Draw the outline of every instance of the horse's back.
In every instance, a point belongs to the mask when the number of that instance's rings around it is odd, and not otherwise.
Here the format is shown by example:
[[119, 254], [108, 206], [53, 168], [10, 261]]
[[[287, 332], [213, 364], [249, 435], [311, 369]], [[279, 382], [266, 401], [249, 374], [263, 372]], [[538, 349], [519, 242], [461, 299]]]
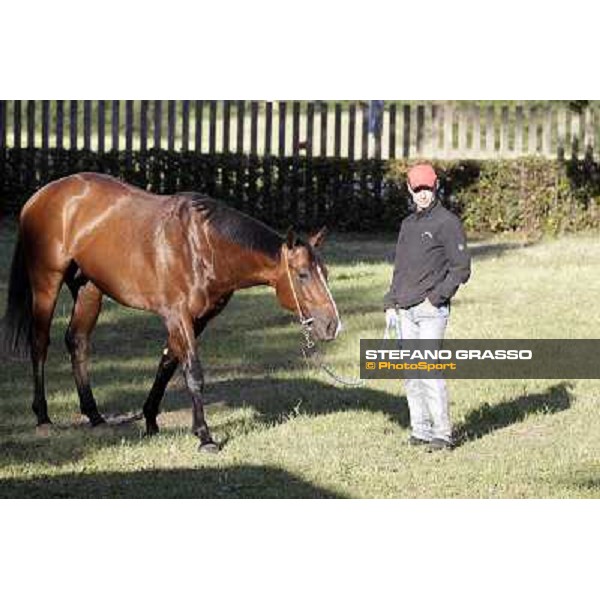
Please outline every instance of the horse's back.
[[154, 195], [109, 176], [95, 173], [81, 173], [57, 180], [46, 185], [30, 198], [22, 209], [20, 220], [22, 233], [27, 237], [34, 237], [39, 240], [60, 239], [67, 253], [76, 252], [76, 246], [101, 232], [121, 236], [126, 235], [133, 221], [137, 223], [160, 220], [162, 214], [168, 207], [169, 197]]
[[33, 260], [47, 269], [62, 270], [72, 261], [105, 292], [126, 304], [140, 305], [126, 295], [122, 282], [127, 280], [134, 289], [141, 273], [151, 274], [156, 271], [160, 246], [164, 243], [172, 247], [181, 244], [182, 239], [179, 215], [183, 202], [175, 197], [154, 195], [109, 176], [93, 173], [81, 173], [52, 182], [37, 192], [25, 205], [21, 214], [21, 234]]
[[110, 176], [96, 173], [81, 173], [65, 177], [49, 183], [33, 195], [25, 204], [21, 212], [21, 220], [25, 221], [43, 217], [44, 221], [54, 216], [63, 220], [65, 216], [62, 212], [68, 208], [70, 216], [74, 216], [78, 211], [83, 210], [99, 212], [108, 208], [124, 197], [134, 197], [148, 201], [161, 200], [160, 196], [153, 195]]

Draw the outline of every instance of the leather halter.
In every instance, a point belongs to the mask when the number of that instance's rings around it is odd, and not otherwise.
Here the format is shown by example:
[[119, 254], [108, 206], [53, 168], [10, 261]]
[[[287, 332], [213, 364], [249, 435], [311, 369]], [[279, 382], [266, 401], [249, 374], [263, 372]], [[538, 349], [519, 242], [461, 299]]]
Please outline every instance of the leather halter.
[[310, 326], [314, 321], [314, 317], [305, 317], [300, 304], [291, 273], [288, 259], [287, 254], [287, 250], [284, 250], [284, 258], [286, 270], [287, 275], [290, 287], [296, 306], [297, 313], [300, 323], [303, 327], [306, 326]]

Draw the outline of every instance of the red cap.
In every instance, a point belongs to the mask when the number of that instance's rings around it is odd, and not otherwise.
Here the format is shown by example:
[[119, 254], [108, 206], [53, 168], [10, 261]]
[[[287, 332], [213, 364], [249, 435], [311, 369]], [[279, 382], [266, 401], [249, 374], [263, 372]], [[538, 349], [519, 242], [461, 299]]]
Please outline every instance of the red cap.
[[434, 189], [437, 181], [437, 176], [433, 168], [430, 164], [418, 164], [410, 169], [407, 176], [410, 187], [414, 190], [420, 187], [426, 187]]

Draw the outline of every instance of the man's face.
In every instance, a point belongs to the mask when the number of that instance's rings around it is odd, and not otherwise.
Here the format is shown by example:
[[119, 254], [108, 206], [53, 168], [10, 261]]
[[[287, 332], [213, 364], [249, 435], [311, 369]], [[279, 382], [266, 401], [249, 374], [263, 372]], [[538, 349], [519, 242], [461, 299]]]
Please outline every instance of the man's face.
[[423, 187], [417, 188], [414, 190], [409, 187], [413, 200], [417, 206], [417, 210], [424, 210], [430, 206], [434, 199], [434, 192], [431, 188]]

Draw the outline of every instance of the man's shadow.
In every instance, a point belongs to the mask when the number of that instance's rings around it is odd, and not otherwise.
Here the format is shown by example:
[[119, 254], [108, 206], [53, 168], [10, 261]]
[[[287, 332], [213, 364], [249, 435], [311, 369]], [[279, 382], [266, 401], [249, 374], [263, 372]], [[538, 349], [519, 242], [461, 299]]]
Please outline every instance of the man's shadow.
[[486, 402], [469, 412], [461, 423], [454, 429], [454, 434], [457, 445], [461, 445], [469, 441], [480, 438], [497, 430], [522, 421], [529, 415], [538, 414], [552, 414], [571, 408], [573, 397], [571, 391], [573, 385], [569, 382], [562, 382], [548, 388], [545, 392], [534, 394], [527, 394], [493, 405]]

